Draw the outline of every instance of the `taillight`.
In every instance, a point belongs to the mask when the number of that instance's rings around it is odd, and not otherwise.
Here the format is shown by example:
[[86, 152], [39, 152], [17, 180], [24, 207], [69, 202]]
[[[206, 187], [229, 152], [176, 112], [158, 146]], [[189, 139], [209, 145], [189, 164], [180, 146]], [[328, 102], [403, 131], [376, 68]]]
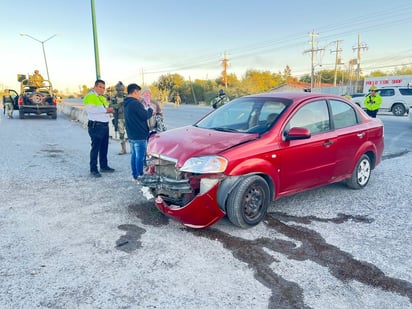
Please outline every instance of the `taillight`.
[[20, 96], [18, 99], [18, 105], [23, 105], [23, 98]]
[[53, 105], [56, 106], [57, 104], [57, 102], [55, 98], [53, 100]]

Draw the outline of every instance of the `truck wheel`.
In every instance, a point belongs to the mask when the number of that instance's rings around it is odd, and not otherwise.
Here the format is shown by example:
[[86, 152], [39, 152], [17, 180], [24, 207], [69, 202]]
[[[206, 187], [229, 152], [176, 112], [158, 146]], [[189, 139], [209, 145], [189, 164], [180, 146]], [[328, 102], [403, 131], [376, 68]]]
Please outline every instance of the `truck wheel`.
[[405, 114], [406, 110], [403, 104], [397, 103], [393, 105], [392, 109], [392, 113], [396, 116], [403, 116]]
[[265, 217], [270, 201], [269, 187], [266, 181], [261, 177], [257, 175], [253, 175], [244, 179], [237, 184], [233, 191], [229, 195], [226, 209], [229, 220], [234, 224], [242, 228], [247, 228], [256, 225]]
[[24, 119], [25, 117], [24, 111], [20, 110], [19, 111], [19, 119]]

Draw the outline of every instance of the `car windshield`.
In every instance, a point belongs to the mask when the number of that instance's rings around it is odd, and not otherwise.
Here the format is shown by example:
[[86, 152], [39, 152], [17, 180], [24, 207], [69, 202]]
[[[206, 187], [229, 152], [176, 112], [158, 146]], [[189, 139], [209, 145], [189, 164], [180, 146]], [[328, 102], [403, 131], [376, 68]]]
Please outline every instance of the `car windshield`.
[[243, 97], [232, 101], [217, 109], [195, 124], [195, 126], [202, 128], [228, 132], [264, 133], [270, 129], [277, 120], [279, 116], [292, 101], [287, 99], [279, 98], [253, 97]]

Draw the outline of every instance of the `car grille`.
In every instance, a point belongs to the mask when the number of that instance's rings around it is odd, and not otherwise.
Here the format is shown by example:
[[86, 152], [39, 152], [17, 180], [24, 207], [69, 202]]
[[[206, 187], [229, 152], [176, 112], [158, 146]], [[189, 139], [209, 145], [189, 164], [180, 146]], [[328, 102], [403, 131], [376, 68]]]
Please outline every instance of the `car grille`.
[[148, 163], [149, 168], [149, 172], [142, 177], [141, 181], [142, 185], [149, 187], [155, 196], [161, 196], [165, 202], [180, 206], [183, 206], [189, 202], [194, 196], [194, 191], [191, 185], [189, 176], [190, 174], [178, 171], [175, 166], [176, 162], [172, 159], [165, 159], [152, 156]]

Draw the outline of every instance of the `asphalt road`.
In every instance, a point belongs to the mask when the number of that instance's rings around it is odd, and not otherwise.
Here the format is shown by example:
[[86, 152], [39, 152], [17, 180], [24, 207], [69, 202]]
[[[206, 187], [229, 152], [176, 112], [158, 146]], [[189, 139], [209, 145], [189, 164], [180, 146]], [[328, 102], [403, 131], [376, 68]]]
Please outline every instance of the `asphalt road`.
[[412, 152], [412, 122], [407, 116], [397, 117], [390, 114], [382, 114], [377, 116], [384, 122], [385, 134], [385, 152], [388, 153], [398, 152], [404, 150]]
[[[315, 308], [412, 308], [411, 212], [412, 156], [407, 139], [412, 128], [406, 120], [384, 115], [387, 156], [374, 172], [366, 189], [354, 191], [340, 183], [283, 198], [272, 204], [266, 219], [256, 227], [244, 230], [235, 227], [224, 218], [211, 228], [200, 230], [189, 229], [157, 212], [144, 190], [130, 181], [129, 156], [117, 156], [120, 146], [118, 141], [111, 141], [109, 149], [109, 163], [117, 172], [98, 179], [90, 179], [88, 171], [89, 136], [81, 124], [59, 113], [57, 121], [34, 116], [24, 120], [0, 118], [0, 146], [2, 159], [0, 163], [0, 308]], [[187, 115], [183, 108], [167, 106], [165, 110], [166, 123], [171, 128], [176, 121], [180, 126], [195, 120], [198, 108], [191, 106]]]

